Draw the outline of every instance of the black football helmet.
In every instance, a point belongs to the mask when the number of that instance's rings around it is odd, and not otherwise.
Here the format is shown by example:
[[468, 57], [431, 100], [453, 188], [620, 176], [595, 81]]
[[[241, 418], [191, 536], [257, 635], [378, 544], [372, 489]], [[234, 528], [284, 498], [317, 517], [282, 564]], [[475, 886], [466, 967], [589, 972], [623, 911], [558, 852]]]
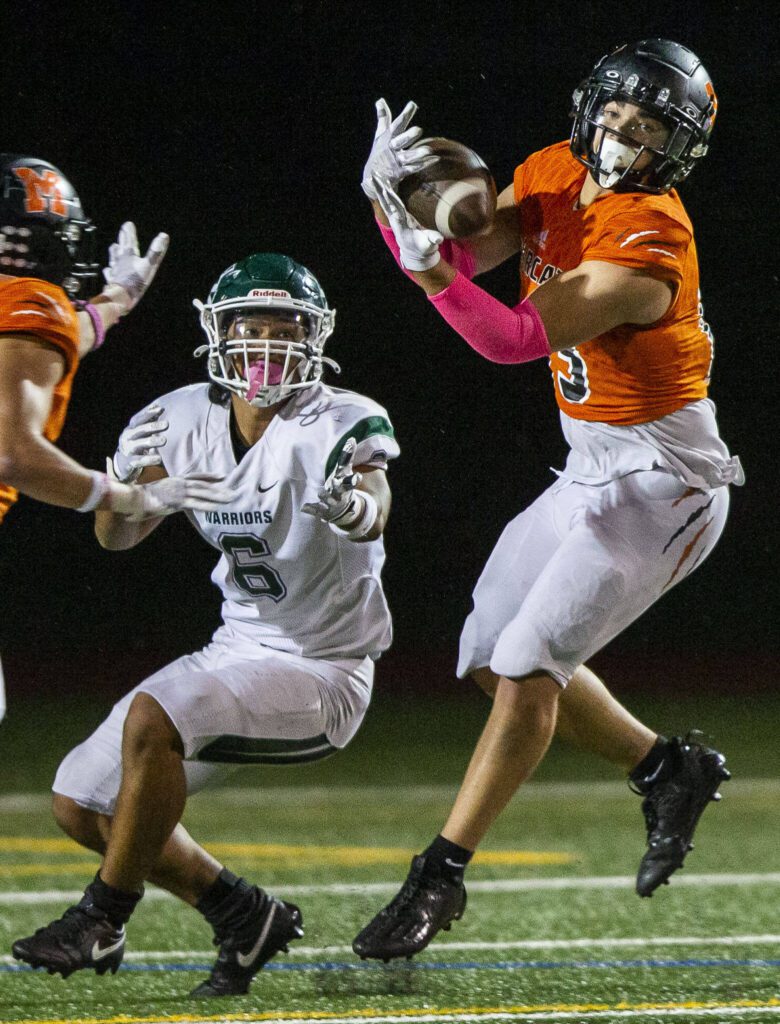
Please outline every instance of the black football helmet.
[[101, 264], [96, 261], [95, 227], [84, 213], [79, 198], [70, 182], [52, 164], [34, 157], [14, 154], [0, 154], [0, 272], [14, 276], [36, 277], [61, 286], [71, 298], [89, 292], [99, 275]]
[[623, 169], [614, 187], [616, 191], [638, 191], [660, 194], [668, 191], [687, 177], [695, 165], [707, 152], [718, 104], [710, 77], [697, 55], [682, 45], [664, 39], [647, 39], [632, 45], [624, 45], [602, 58], [573, 94], [573, 125], [570, 143], [572, 154], [591, 171], [597, 181], [601, 175], [601, 149], [604, 141], [610, 134], [620, 142], [628, 142], [636, 149], [635, 141], [622, 138], [619, 133], [602, 131], [598, 142], [599, 117], [606, 104], [614, 100], [634, 103], [667, 126], [670, 134], [659, 148], [644, 146], [639, 150], [651, 153], [651, 161], [638, 170], [631, 164]]

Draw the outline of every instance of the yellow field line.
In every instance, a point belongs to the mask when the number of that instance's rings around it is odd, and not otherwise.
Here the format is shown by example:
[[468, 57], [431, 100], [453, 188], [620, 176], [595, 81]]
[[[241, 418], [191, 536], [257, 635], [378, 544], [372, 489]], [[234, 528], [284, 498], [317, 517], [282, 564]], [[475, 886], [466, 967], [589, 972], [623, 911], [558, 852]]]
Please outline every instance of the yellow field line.
[[[251, 860], [272, 860], [291, 859], [302, 864], [323, 863], [352, 866], [382, 863], [407, 864], [417, 850], [401, 848], [346, 846], [315, 846], [282, 844], [214, 843], [205, 845], [214, 856], [226, 856]], [[477, 864], [535, 866], [568, 864], [576, 860], [576, 855], [567, 852], [507, 850], [503, 851], [478, 851], [473, 860]], [[72, 854], [79, 852], [92, 856], [71, 840], [63, 838], [0, 837], [0, 852]], [[0, 865], [0, 874], [25, 874], [24, 865]], [[54, 873], [66, 873], [59, 867]], [[46, 872], [29, 870], [31, 874]], [[84, 864], [84, 870], [90, 865]]]
[[380, 1011], [373, 1008], [348, 1011], [273, 1011], [250, 1013], [221, 1013], [217, 1015], [186, 1014], [143, 1016], [120, 1015], [106, 1018], [33, 1018], [15, 1021], [14, 1024], [154, 1024], [161, 1021], [171, 1024], [195, 1024], [199, 1022], [257, 1022], [276, 1020], [315, 1021], [344, 1020], [358, 1021], [368, 1018], [427, 1018], [467, 1016], [474, 1017], [504, 1015], [521, 1016], [542, 1013], [604, 1013], [607, 1017], [610, 1013], [698, 1010], [712, 1010], [771, 1009], [780, 1007], [780, 998], [771, 998], [767, 1000], [746, 999], [727, 1001], [644, 1002], [640, 1003], [621, 1002], [616, 1003], [512, 1005], [487, 1007], [413, 1008]]
[[57, 853], [62, 852], [71, 854], [75, 852], [88, 853], [72, 840], [65, 838], [50, 838], [42, 839], [30, 837], [0, 837], [0, 852], [36, 852]]
[[30, 864], [0, 864], [0, 878], [10, 876], [30, 876], [41, 875], [48, 876], [82, 874], [93, 874], [99, 868], [99, 862], [83, 860], [78, 862], [51, 864], [42, 863]]

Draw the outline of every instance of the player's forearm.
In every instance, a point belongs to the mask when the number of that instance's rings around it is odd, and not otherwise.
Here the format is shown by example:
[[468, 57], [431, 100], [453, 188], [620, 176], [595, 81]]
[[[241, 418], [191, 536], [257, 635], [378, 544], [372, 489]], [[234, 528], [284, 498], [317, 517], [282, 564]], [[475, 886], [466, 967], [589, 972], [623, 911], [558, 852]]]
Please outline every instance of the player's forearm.
[[92, 491], [94, 474], [64, 453], [40, 435], [28, 433], [15, 433], [13, 428], [4, 430], [0, 427], [0, 480], [27, 496], [46, 503], [68, 508], [78, 508], [86, 502]]
[[135, 546], [145, 539], [161, 522], [161, 518], [148, 519], [141, 521], [130, 521], [125, 516], [121, 516], [109, 511], [98, 510], [95, 514], [95, 536], [102, 547], [108, 550], [126, 550]]
[[[101, 546], [109, 550], [125, 550], [133, 547], [142, 541], [159, 525], [163, 517], [150, 518], [141, 520], [130, 520], [125, 516], [114, 512], [104, 506], [98, 506], [95, 515], [95, 534]], [[138, 484], [149, 484], [163, 479], [168, 475], [162, 466], [151, 466], [143, 469], [136, 482]], [[116, 473], [112, 465], [109, 465], [109, 477], [114, 477]], [[121, 486], [134, 486], [128, 482]]]
[[391, 507], [391, 491], [384, 472], [376, 470], [371, 467], [358, 467], [363, 478], [357, 491], [370, 495], [376, 506], [376, 515], [370, 530], [357, 542], [367, 542], [380, 538], [385, 528]]
[[459, 272], [445, 260], [441, 259], [438, 264], [428, 270], [422, 271], [409, 271], [410, 276], [425, 292], [429, 296], [435, 296], [447, 289]]
[[508, 364], [515, 364], [551, 356], [551, 347], [541, 315], [532, 302], [526, 299], [511, 309], [459, 274], [454, 276], [450, 286], [437, 292], [428, 292], [429, 298], [441, 316], [481, 355], [493, 362]]
[[82, 308], [77, 311], [80, 330], [79, 356], [82, 357], [100, 347], [106, 332], [112, 327], [129, 311], [129, 297], [124, 289], [115, 285], [108, 285], [104, 291], [89, 300], [88, 305], [92, 309]]

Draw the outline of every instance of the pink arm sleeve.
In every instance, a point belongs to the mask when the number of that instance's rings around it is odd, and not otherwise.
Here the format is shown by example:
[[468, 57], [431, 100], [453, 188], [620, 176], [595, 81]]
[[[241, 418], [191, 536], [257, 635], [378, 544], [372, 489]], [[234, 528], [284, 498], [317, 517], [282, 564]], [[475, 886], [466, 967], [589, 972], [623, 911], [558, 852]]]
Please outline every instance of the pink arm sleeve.
[[[462, 241], [445, 239], [439, 247], [440, 256], [448, 263], [470, 280], [474, 277], [475, 269], [475, 259], [467, 243]], [[377, 221], [378, 226], [384, 240], [390, 250], [393, 254], [398, 264], [407, 276], [412, 276], [408, 270], [401, 264], [399, 248], [392, 230], [389, 226], [383, 225]]]
[[542, 317], [528, 298], [513, 308], [509, 308], [458, 273], [448, 287], [437, 294], [428, 297], [439, 313], [475, 350], [489, 360], [498, 363], [521, 363], [552, 355]]

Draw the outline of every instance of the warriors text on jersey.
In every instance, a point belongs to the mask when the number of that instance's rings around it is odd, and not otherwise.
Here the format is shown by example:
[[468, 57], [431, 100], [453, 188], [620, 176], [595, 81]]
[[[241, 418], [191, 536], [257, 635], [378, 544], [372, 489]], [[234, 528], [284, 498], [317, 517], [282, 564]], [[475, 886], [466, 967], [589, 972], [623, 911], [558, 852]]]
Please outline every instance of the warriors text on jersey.
[[[64, 424], [74, 376], [78, 367], [79, 327], [76, 312], [62, 289], [48, 282], [30, 278], [10, 278], [0, 281], [0, 345], [3, 335], [22, 334], [34, 336], [52, 345], [62, 352], [65, 360], [64, 374], [54, 390], [51, 409], [44, 430], [44, 436], [52, 442], [57, 440]], [[0, 522], [17, 497], [17, 490], [0, 482]]]
[[160, 451], [167, 475], [217, 474], [236, 498], [218, 511], [188, 514], [205, 539], [222, 554], [211, 579], [223, 591], [223, 620], [242, 636], [265, 646], [313, 658], [347, 658], [377, 655], [391, 644], [391, 620], [379, 577], [385, 556], [382, 538], [361, 544], [349, 540], [341, 531], [300, 510], [305, 502], [317, 501], [317, 493], [332, 470], [344, 443], [352, 436], [358, 442], [353, 464], [383, 467], [400, 452], [385, 410], [367, 397], [319, 384], [293, 396], [276, 414], [261, 437], [237, 462], [231, 439], [230, 408], [210, 402], [208, 384], [190, 385], [157, 399], [169, 424], [166, 444]]
[[585, 208], [579, 208], [579, 196], [587, 170], [571, 154], [565, 141], [533, 154], [515, 170], [514, 190], [522, 225], [521, 295], [525, 297], [551, 277], [576, 267], [584, 261], [597, 260], [639, 269], [672, 285], [675, 294], [666, 315], [651, 325], [622, 325], [574, 348], [553, 353], [550, 361], [558, 404], [563, 412], [575, 419], [630, 425], [656, 420], [706, 396], [712, 356], [712, 336], [702, 318], [699, 296], [698, 264], [691, 224], [675, 191], [662, 195], [615, 193], [602, 196]]

